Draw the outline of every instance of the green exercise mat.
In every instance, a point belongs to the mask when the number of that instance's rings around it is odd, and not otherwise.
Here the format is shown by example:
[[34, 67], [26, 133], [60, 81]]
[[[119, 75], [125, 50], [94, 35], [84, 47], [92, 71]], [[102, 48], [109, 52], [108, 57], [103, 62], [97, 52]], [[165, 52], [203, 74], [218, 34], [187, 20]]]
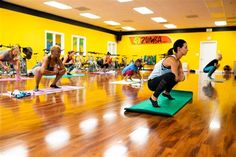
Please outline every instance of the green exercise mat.
[[[72, 74], [70, 75], [66, 74], [61, 77], [63, 78], [67, 78], [76, 77], [85, 76], [85, 74]], [[47, 78], [54, 78], [57, 76], [55, 75], [45, 75], [42, 77]]]
[[131, 107], [127, 108], [125, 108], [126, 111], [137, 112], [153, 114], [169, 116], [173, 116], [174, 115], [189, 102], [192, 98], [193, 93], [190, 91], [184, 91], [176, 90], [172, 90], [171, 92], [171, 96], [175, 98], [175, 100], [167, 100], [169, 99], [161, 95], [159, 96], [158, 103], [160, 107], [159, 108], [153, 107], [149, 99], [139, 103]]

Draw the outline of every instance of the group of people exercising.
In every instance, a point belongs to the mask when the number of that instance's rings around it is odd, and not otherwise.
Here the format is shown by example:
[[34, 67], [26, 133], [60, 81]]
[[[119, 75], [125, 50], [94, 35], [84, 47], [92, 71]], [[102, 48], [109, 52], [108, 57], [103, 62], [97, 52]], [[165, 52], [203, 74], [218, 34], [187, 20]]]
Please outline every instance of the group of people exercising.
[[[173, 48], [169, 49], [168, 54], [165, 58], [161, 60], [155, 65], [153, 70], [148, 78], [148, 88], [154, 92], [149, 99], [153, 107], [160, 107], [158, 103], [158, 97], [162, 92], [162, 95], [170, 100], [175, 100], [170, 94], [170, 92], [177, 83], [185, 80], [185, 78], [180, 59], [187, 54], [188, 50], [187, 43], [184, 39], [180, 39], [174, 42]], [[73, 56], [75, 55], [75, 51], [69, 51], [68, 55], [62, 60], [60, 59], [61, 51], [61, 47], [56, 45], [51, 47], [50, 55], [44, 57], [40, 65], [36, 66], [34, 69], [34, 73], [36, 82], [35, 91], [39, 91], [39, 84], [41, 79], [43, 75], [56, 75], [56, 77], [50, 86], [52, 88], [61, 88], [56, 84], [62, 76], [67, 72], [69, 76], [74, 67], [74, 60]], [[15, 46], [10, 49], [0, 54], [0, 67], [7, 71], [8, 67], [3, 62], [8, 62], [16, 66], [16, 78], [20, 80], [19, 61], [18, 57], [20, 53], [20, 50], [18, 46]], [[141, 76], [139, 72], [140, 67], [142, 64], [142, 59], [138, 59], [133, 63], [132, 63], [127, 66], [122, 70], [122, 74], [125, 80], [130, 79], [135, 75], [141, 79]], [[213, 60], [208, 64], [207, 64], [203, 70], [206, 73], [208, 73], [208, 77], [212, 80], [212, 75], [219, 66], [219, 61], [223, 58], [220, 53], [217, 58]], [[111, 61], [110, 53], [108, 52], [104, 59], [103, 68], [107, 68]]]

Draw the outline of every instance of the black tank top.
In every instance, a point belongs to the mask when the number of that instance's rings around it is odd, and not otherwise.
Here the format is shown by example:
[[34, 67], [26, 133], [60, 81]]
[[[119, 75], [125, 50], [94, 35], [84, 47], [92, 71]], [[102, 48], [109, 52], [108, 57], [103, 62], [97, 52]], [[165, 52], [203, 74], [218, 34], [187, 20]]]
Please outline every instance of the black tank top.
[[66, 63], [68, 63], [73, 59], [71, 58], [70, 60], [69, 56], [69, 54], [66, 61]]
[[[47, 70], [52, 71], [54, 71], [54, 67], [52, 66], [50, 66], [51, 59], [51, 55], [49, 56], [48, 57], [48, 61]], [[57, 62], [56, 61], [56, 63], [57, 63]]]

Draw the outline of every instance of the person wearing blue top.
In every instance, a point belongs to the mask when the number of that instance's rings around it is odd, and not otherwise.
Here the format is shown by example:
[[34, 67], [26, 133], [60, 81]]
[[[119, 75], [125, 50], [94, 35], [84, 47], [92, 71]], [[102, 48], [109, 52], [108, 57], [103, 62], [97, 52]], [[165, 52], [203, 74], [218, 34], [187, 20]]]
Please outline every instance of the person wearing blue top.
[[213, 60], [206, 65], [203, 70], [204, 73], [208, 73], [208, 77], [211, 79], [213, 78], [211, 77], [212, 75], [215, 71], [220, 65], [218, 62], [222, 59], [222, 55], [220, 54], [218, 54], [216, 59]]
[[141, 66], [141, 62], [143, 62], [139, 59], [138, 59], [134, 62], [136, 63], [132, 63], [125, 67], [122, 71], [122, 75], [124, 76], [124, 80], [131, 79], [132, 81], [131, 77], [132, 79], [132, 76], [136, 74], [141, 80], [141, 76], [139, 72], [139, 66]]
[[[153, 95], [149, 98], [149, 99], [154, 107], [160, 107], [158, 104], [158, 98], [161, 93], [170, 100], [174, 100], [174, 99], [170, 94], [170, 92], [175, 85], [179, 82], [184, 80], [185, 79], [182, 67], [180, 60], [182, 56], [186, 55], [188, 50], [186, 41], [182, 39], [178, 39], [174, 44], [172, 48], [168, 51], [168, 53], [167, 57], [161, 60], [155, 65], [154, 70], [153, 70], [148, 78], [148, 88], [152, 91], [154, 91]], [[173, 53], [173, 49], [175, 53], [174, 55]]]

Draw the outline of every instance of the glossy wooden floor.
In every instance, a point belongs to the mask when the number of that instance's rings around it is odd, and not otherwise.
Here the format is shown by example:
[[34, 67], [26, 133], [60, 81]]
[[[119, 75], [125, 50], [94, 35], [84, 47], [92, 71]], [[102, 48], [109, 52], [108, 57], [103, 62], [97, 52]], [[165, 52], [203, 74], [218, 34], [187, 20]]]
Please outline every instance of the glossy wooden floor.
[[[84, 89], [34, 97], [30, 97], [18, 100], [0, 95], [0, 156], [19, 157], [96, 157], [158, 157], [170, 156], [179, 157], [193, 157], [197, 156], [206, 157], [236, 157], [236, 97], [235, 93], [236, 82], [232, 76], [223, 83], [211, 83], [204, 81], [206, 77], [198, 74], [188, 74], [186, 81], [177, 85], [175, 89], [188, 90], [193, 91], [193, 100], [189, 103], [173, 117], [166, 117], [135, 113], [124, 113], [124, 107], [132, 105], [148, 98], [151, 94], [145, 82], [140, 88], [133, 88], [127, 85], [113, 85], [108, 83], [111, 81], [121, 79], [120, 75], [95, 75], [89, 74], [84, 77], [80, 77], [69, 79], [61, 79], [61, 85], [71, 85], [84, 86]], [[0, 91], [2, 93], [16, 89], [24, 90], [33, 89], [34, 84], [34, 80], [28, 80], [19, 82], [0, 82]], [[51, 80], [42, 79], [41, 88], [48, 86]], [[144, 73], [144, 77], [147, 77], [148, 73]]]

